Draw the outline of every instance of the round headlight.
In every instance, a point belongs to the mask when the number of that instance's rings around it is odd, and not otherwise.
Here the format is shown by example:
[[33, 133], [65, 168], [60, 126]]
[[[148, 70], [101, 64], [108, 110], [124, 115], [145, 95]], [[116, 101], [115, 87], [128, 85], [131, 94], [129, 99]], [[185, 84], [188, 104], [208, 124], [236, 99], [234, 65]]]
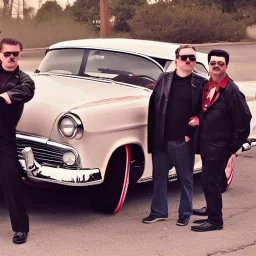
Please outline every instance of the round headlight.
[[64, 153], [63, 158], [64, 163], [69, 166], [74, 165], [76, 161], [76, 157], [74, 153], [70, 151], [68, 151]]
[[72, 137], [72, 136], [74, 133], [76, 129], [76, 124], [73, 119], [72, 119], [69, 117], [65, 117], [61, 120], [60, 125], [60, 130], [63, 135], [67, 137]]
[[77, 139], [81, 139], [83, 134], [83, 125], [81, 119], [76, 114], [70, 113], [65, 113], [60, 119], [58, 123], [58, 129], [60, 133], [63, 137], [71, 139], [72, 138]]

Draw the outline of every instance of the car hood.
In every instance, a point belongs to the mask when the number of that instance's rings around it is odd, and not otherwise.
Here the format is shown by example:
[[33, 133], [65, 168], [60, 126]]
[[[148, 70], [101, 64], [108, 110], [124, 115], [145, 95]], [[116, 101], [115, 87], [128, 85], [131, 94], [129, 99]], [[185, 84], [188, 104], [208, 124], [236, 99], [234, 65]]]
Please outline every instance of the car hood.
[[34, 80], [36, 89], [35, 94], [32, 100], [25, 104], [24, 112], [18, 124], [17, 129], [18, 132], [24, 134], [31, 134], [43, 137], [49, 137], [54, 123], [58, 116], [75, 108], [85, 107], [90, 103], [98, 104], [96, 102], [103, 102], [107, 100], [113, 100], [113, 101], [122, 99], [121, 102], [126, 99], [135, 98], [141, 96], [150, 96], [150, 91], [136, 86], [125, 85], [120, 83], [115, 83], [110, 80], [101, 81], [97, 80], [81, 79], [77, 78], [53, 75], [31, 75], [32, 79]]
[[256, 99], [256, 81], [238, 81], [240, 82], [236, 82], [236, 83], [241, 91], [242, 91], [245, 96], [247, 101], [251, 101]]

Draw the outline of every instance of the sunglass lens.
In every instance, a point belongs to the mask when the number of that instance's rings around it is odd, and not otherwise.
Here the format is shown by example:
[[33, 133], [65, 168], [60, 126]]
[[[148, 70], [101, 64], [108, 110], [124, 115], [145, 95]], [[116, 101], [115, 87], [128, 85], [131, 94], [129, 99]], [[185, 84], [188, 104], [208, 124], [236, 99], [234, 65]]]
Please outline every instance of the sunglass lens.
[[185, 55], [181, 55], [180, 58], [182, 61], [186, 61], [187, 60], [187, 56]]
[[19, 56], [19, 52], [12, 52], [12, 53], [14, 57], [18, 57]]
[[193, 62], [196, 61], [196, 57], [193, 55], [181, 55], [180, 58], [182, 61], [186, 61], [187, 59], [188, 57], [189, 59], [189, 60]]
[[11, 56], [12, 54], [14, 57], [18, 57], [20, 53], [21, 52], [16, 51], [18, 52], [4, 52], [3, 54], [5, 58], [6, 56], [6, 58]]
[[6, 58], [10, 56], [12, 54], [10, 52], [7, 52], [3, 53], [4, 57], [6, 57]]
[[221, 61], [217, 62], [215, 61], [214, 61], [210, 62], [211, 67], [212, 66], [215, 66], [217, 63], [217, 65], [222, 67], [226, 64], [225, 63]]
[[196, 57], [194, 56], [189, 56], [190, 61], [194, 61], [192, 62], [196, 61]]

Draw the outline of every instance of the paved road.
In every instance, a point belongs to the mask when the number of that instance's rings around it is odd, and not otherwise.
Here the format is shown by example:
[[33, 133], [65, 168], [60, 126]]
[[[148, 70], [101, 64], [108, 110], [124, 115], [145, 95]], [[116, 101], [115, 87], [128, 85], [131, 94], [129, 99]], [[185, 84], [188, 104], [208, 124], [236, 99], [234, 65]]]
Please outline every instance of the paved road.
[[[235, 256], [254, 256], [256, 249], [256, 185], [256, 147], [254, 149], [236, 158], [235, 166], [236, 170], [233, 183], [229, 190], [223, 194], [224, 202], [224, 217], [225, 225], [224, 230], [205, 233], [197, 233], [190, 231], [190, 225], [183, 227], [176, 226], [179, 197], [179, 182], [170, 183], [168, 188], [170, 221], [152, 224], [142, 224], [140, 220], [148, 214], [152, 195], [152, 183], [140, 184], [129, 190], [124, 206], [120, 212], [113, 216], [94, 212], [90, 206], [88, 195], [90, 188], [82, 190], [63, 188], [48, 190], [29, 188], [29, 193], [31, 200], [29, 209], [31, 222], [31, 229], [27, 244], [21, 245], [13, 245], [11, 241], [12, 235], [9, 219], [3, 197], [0, 192], [0, 243], [1, 247], [0, 255], [7, 256], [14, 256], [18, 255], [27, 256], [61, 256], [135, 256], [139, 255], [146, 256], [218, 256], [222, 255]], [[237, 59], [241, 61], [240, 66], [247, 59], [244, 65], [247, 69], [251, 68], [253, 57], [251, 51], [255, 52], [256, 44], [252, 46], [242, 47], [238, 45], [225, 46], [232, 54], [232, 59]], [[194, 201], [194, 206], [199, 207], [205, 204], [199, 176], [195, 180]], [[35, 64], [40, 57], [35, 57], [26, 55], [21, 66], [32, 69], [36, 68]], [[196, 48], [208, 51], [208, 45]], [[256, 80], [255, 68], [250, 80]], [[243, 77], [244, 73], [237, 70], [234, 74], [239, 73], [239, 77]]]
[[[235, 166], [236, 171], [233, 183], [229, 190], [224, 193], [224, 217], [225, 225], [224, 230], [205, 233], [195, 233], [190, 230], [190, 225], [183, 227], [176, 226], [179, 195], [179, 182], [170, 183], [168, 192], [170, 221], [152, 224], [142, 224], [140, 220], [148, 214], [152, 191], [152, 184], [142, 184], [129, 191], [127, 199], [121, 211], [114, 216], [101, 214], [93, 211], [89, 206], [88, 198], [84, 196], [88, 190], [82, 192], [66, 190], [45, 191], [40, 189], [30, 189], [31, 204], [30, 208], [31, 230], [27, 244], [18, 246], [11, 243], [12, 234], [6, 208], [0, 198], [0, 222], [1, 230], [0, 237], [1, 251], [0, 255], [9, 256], [21, 255], [26, 256], [57, 256], [61, 255], [70, 256], [121, 256], [145, 256], [168, 256], [172, 255], [179, 256], [217, 256], [221, 255], [236, 256], [254, 256], [256, 248], [256, 202], [255, 198], [256, 190], [255, 182], [256, 178], [256, 148], [250, 152], [237, 158]], [[196, 178], [194, 198], [194, 205], [198, 207], [203, 205], [204, 201], [199, 178]]]

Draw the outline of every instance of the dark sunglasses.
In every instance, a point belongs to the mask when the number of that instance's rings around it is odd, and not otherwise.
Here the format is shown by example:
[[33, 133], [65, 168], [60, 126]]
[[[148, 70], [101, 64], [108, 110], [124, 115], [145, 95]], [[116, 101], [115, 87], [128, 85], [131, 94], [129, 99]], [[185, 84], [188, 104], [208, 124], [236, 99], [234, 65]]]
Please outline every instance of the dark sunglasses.
[[193, 55], [179, 55], [179, 56], [182, 61], [186, 61], [187, 59], [188, 57], [189, 59], [189, 60], [193, 62], [196, 61], [196, 57]]
[[222, 67], [226, 64], [225, 63], [221, 61], [215, 62], [217, 61], [213, 61], [209, 63], [211, 66], [215, 66], [216, 64], [221, 67]]
[[3, 54], [5, 58], [7, 58], [11, 56], [12, 54], [14, 57], [18, 57], [20, 54], [20, 52], [18, 51], [14, 51], [16, 52], [4, 52]]

